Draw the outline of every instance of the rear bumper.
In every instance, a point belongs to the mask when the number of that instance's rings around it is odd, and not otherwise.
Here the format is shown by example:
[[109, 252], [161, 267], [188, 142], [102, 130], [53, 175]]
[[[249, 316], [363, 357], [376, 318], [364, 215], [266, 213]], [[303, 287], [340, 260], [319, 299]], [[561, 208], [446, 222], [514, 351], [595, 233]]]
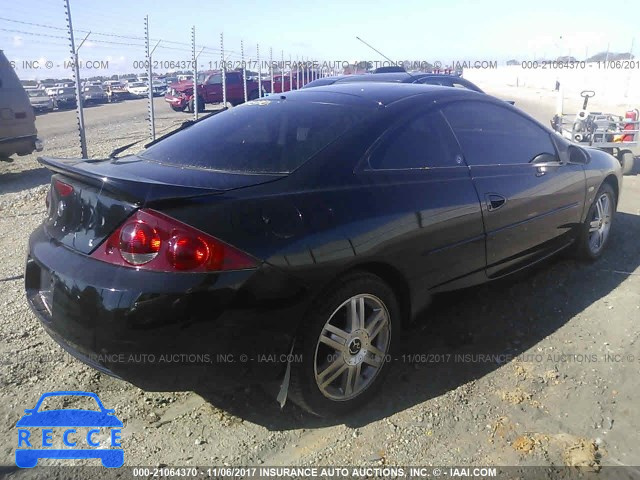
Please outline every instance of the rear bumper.
[[36, 134], [32, 135], [28, 135], [11, 138], [0, 139], [0, 155], [9, 156], [17, 153], [19, 155], [27, 155], [35, 151], [42, 151], [42, 141], [38, 139]]
[[72, 251], [49, 239], [41, 225], [30, 237], [25, 276], [26, 296], [31, 307], [50, 336], [72, 355], [96, 369], [128, 381], [147, 390], [197, 390], [217, 389], [225, 386], [273, 380], [283, 372], [298, 323], [307, 307], [308, 299], [279, 272], [269, 268], [220, 274], [172, 274], [140, 271], [111, 265]]
[[42, 104], [32, 105], [32, 107], [34, 110], [35, 111], [41, 112], [42, 111], [49, 111], [53, 110], [53, 103], [48, 103], [46, 104]]

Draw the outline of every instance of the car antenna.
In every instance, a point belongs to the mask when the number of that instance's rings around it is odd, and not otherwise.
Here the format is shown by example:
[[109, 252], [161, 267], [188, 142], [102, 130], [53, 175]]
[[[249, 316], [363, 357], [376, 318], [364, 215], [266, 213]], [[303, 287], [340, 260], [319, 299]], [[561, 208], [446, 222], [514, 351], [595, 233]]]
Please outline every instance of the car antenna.
[[[396, 62], [392, 60], [374, 47], [362, 39], [358, 36], [355, 38], [373, 50], [387, 60], [397, 66], [397, 62]], [[410, 73], [405, 70], [405, 71], [409, 76], [413, 78], [414, 76]]]

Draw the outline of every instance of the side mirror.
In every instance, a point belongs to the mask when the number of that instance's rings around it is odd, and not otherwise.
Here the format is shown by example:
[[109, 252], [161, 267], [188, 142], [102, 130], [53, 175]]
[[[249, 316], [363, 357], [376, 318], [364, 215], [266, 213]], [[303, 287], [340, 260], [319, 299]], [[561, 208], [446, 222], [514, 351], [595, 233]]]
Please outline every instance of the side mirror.
[[560, 160], [557, 155], [548, 153], [541, 153], [533, 158], [529, 163], [536, 164], [559, 163], [561, 163]]
[[581, 148], [574, 145], [570, 145], [568, 150], [569, 156], [569, 162], [573, 164], [587, 164], [589, 160], [588, 154]]

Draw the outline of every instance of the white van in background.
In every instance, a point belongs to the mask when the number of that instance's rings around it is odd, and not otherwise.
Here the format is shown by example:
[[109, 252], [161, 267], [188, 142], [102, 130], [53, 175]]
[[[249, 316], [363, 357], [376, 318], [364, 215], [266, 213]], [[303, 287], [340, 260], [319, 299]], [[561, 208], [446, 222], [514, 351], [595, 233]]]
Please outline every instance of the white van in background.
[[42, 151], [43, 142], [37, 138], [37, 131], [35, 125], [35, 115], [27, 94], [11, 65], [1, 49], [0, 51], [0, 158], [7, 158], [14, 154], [27, 155], [35, 151]]

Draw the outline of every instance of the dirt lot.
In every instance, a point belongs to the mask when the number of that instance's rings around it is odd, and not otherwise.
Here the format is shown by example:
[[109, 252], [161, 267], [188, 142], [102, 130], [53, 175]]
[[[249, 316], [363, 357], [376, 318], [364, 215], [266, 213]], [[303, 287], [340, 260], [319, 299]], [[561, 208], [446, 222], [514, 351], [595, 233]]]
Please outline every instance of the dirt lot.
[[[54, 390], [85, 390], [97, 393], [125, 424], [123, 439], [126, 465], [592, 465], [640, 465], [640, 413], [637, 396], [640, 381], [640, 175], [626, 177], [608, 251], [600, 261], [587, 265], [563, 256], [517, 279], [491, 284], [439, 298], [404, 340], [404, 354], [392, 364], [393, 372], [376, 402], [340, 421], [319, 420], [288, 403], [282, 411], [271, 394], [256, 386], [203, 396], [190, 392], [149, 393], [93, 370], [68, 356], [45, 334], [26, 304], [21, 278], [27, 237], [44, 216], [48, 175], [32, 155], [0, 165], [0, 349], [0, 465], [14, 465], [15, 425], [24, 408], [31, 408], [43, 392]], [[89, 155], [103, 156], [118, 146], [147, 136], [145, 100], [91, 108], [87, 112]], [[39, 116], [37, 126], [46, 143], [45, 155], [78, 156], [74, 111]], [[554, 110], [553, 96], [547, 92], [523, 91], [512, 88], [496, 93], [502, 98], [515, 100], [519, 106], [546, 123]], [[159, 100], [156, 108], [159, 131], [174, 127], [190, 116], [173, 112]], [[34, 472], [16, 471], [9, 476], [23, 478]]]

